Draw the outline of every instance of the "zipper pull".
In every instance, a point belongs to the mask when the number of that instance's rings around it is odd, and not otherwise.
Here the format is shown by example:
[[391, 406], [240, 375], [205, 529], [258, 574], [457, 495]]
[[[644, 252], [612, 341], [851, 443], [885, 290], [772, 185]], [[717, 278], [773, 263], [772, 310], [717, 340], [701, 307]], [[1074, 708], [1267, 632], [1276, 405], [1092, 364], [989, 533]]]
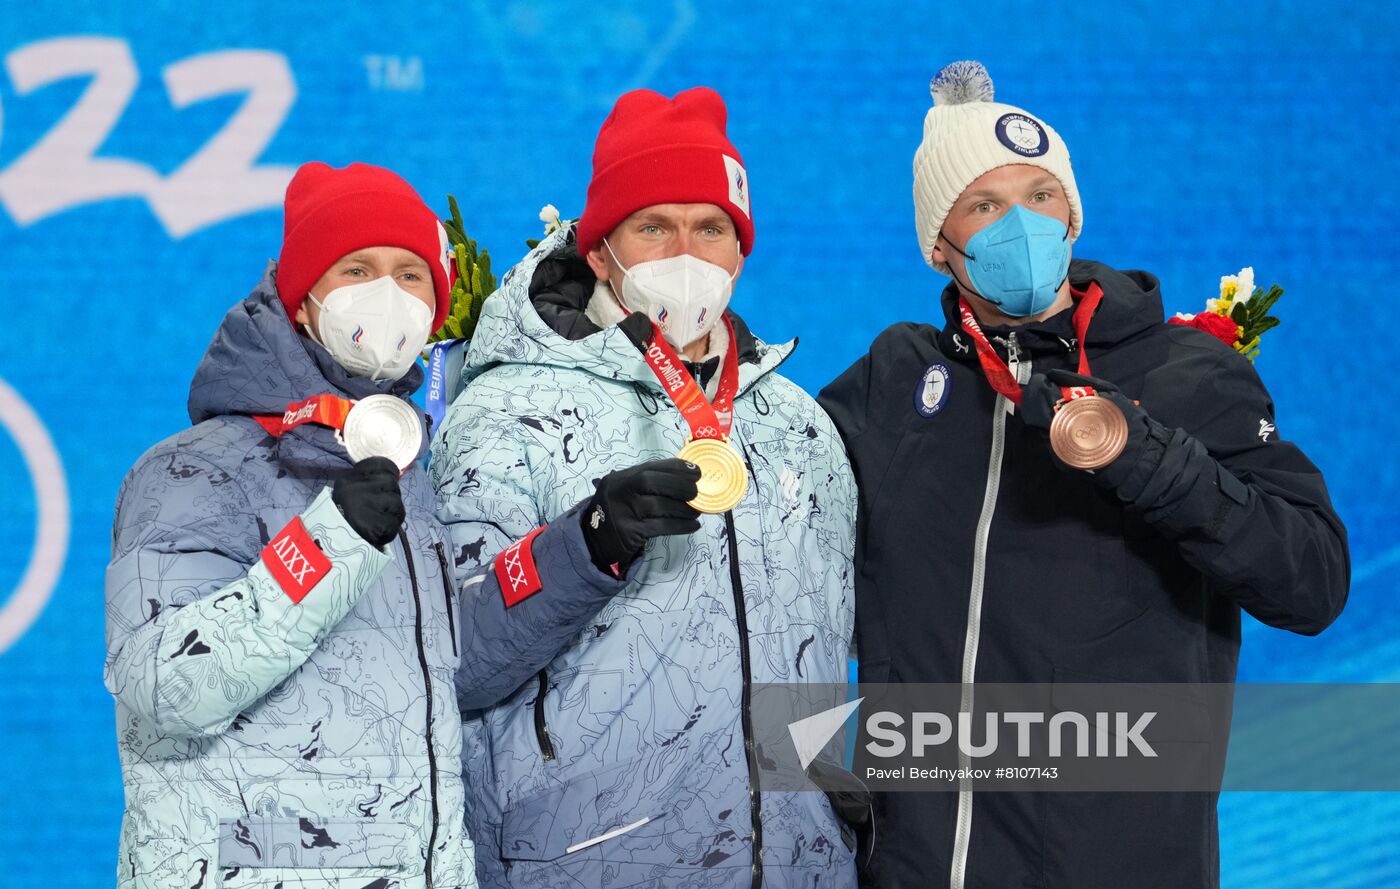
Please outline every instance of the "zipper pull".
[[[1016, 334], [1013, 332], [1008, 335], [1007, 344], [1007, 366], [1011, 375], [1020, 385], [1028, 381], [1030, 375], [1029, 370], [1029, 362], [1025, 362], [1025, 373], [1022, 372], [1021, 351]], [[1015, 414], [1016, 404], [1008, 398], [1006, 402], [1006, 414]]]

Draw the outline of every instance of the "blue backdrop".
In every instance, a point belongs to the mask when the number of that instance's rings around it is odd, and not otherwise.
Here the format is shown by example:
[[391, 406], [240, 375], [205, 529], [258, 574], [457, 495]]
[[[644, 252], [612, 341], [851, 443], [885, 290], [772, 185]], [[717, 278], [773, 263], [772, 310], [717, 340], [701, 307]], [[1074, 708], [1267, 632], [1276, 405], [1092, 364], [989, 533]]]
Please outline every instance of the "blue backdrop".
[[[280, 243], [280, 192], [297, 163], [366, 161], [394, 167], [444, 210], [447, 192], [458, 195], [470, 230], [505, 268], [539, 232], [537, 209], [551, 201], [569, 217], [581, 210], [595, 131], [620, 91], [644, 85], [670, 93], [703, 82], [723, 93], [753, 186], [757, 241], [735, 304], [765, 338], [803, 337], [785, 371], [813, 392], [856, 358], [879, 330], [899, 319], [932, 320], [942, 280], [919, 259], [912, 222], [910, 165], [935, 68], [957, 58], [984, 60], [1002, 97], [1052, 122], [1071, 146], [1087, 219], [1075, 254], [1159, 274], [1169, 311], [1196, 310], [1242, 265], [1289, 290], [1257, 365], [1278, 401], [1278, 425], [1322, 466], [1351, 535], [1355, 574], [1347, 613], [1321, 638], [1299, 638], [1247, 622], [1241, 679], [1280, 681], [1394, 681], [1400, 678], [1400, 620], [1388, 598], [1400, 577], [1400, 463], [1391, 455], [1400, 428], [1385, 381], [1397, 320], [1395, 234], [1400, 13], [1390, 4], [1228, 3], [1008, 2], [751, 4], [714, 0], [644, 0], [604, 4], [509, 0], [401, 4], [184, 3], [114, 0], [103, 4], [8, 3], [0, 19], [0, 533], [0, 870], [9, 886], [101, 887], [113, 883], [121, 795], [111, 701], [102, 686], [103, 580], [114, 500], [123, 473], [146, 447], [184, 425], [187, 380], [224, 311], [247, 293]], [[1400, 884], [1400, 799], [1392, 794], [1227, 794], [1220, 803], [1225, 887], [1376, 887]]]

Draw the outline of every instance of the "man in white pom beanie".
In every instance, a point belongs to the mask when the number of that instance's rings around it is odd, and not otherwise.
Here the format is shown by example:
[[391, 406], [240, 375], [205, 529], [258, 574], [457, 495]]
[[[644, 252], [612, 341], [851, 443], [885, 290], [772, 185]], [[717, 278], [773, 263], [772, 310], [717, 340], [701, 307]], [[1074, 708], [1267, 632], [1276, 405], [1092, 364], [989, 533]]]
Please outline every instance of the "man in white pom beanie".
[[[1028, 111], [993, 101], [992, 81], [980, 64], [960, 61], [939, 72], [913, 166], [916, 233], [924, 260], [953, 280], [941, 294], [945, 325], [897, 323], [819, 397], [847, 443], [860, 491], [855, 593], [861, 683], [946, 683], [959, 692], [958, 712], [981, 712], [1002, 682], [1064, 691], [1075, 683], [1175, 683], [1175, 697], [1207, 710], [1209, 688], [1227, 689], [1218, 719], [1189, 735], [1180, 720], [1158, 719], [1177, 748], [1204, 749], [1228, 728], [1228, 690], [1235, 677], [1242, 610], [1270, 625], [1310, 636], [1330, 625], [1345, 603], [1350, 572], [1346, 537], [1319, 472], [1296, 446], [1278, 437], [1270, 396], [1243, 355], [1201, 329], [1166, 324], [1155, 278], [1069, 257], [1084, 218], [1068, 150], [1055, 129]], [[892, 780], [876, 784], [876, 847], [865, 882], [876, 887], [1197, 887], [1218, 887], [1217, 778], [1209, 769], [1187, 792], [1034, 793], [1031, 787], [963, 782], [945, 792], [882, 792], [915, 789]], [[1041, 758], [1040, 763], [1071, 773], [1074, 762]], [[1061, 710], [1097, 711], [1090, 705], [1044, 709], [1042, 720]]]
[[[922, 256], [938, 271], [950, 275], [948, 263], [934, 257], [938, 238], [951, 209], [969, 185], [986, 173], [1009, 165], [1030, 167], [1051, 174], [1061, 187], [1069, 213], [1070, 241], [1076, 239], [1083, 227], [1083, 213], [1068, 150], [1057, 131], [1019, 108], [992, 101], [992, 82], [980, 64], [973, 62], [957, 62], [944, 69], [931, 85], [937, 104], [926, 113], [922, 141], [914, 156], [915, 221]], [[1033, 169], [1018, 174], [1034, 177]]]

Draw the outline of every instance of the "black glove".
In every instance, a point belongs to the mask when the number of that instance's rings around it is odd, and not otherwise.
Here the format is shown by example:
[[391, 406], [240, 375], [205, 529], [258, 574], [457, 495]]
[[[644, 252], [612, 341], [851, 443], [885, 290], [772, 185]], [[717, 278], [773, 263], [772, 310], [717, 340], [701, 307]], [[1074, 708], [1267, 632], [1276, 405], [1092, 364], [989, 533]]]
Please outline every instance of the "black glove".
[[[1023, 396], [1018, 412], [1027, 425], [1047, 432], [1054, 417], [1056, 404], [1063, 399], [1062, 387], [1090, 387], [1121, 410], [1127, 422], [1128, 438], [1121, 454], [1110, 464], [1091, 473], [1096, 482], [1119, 493], [1125, 501], [1133, 500], [1151, 473], [1161, 461], [1165, 444], [1172, 438], [1171, 431], [1152, 420], [1142, 408], [1108, 381], [1062, 369], [1054, 369], [1045, 374], [1034, 374], [1023, 388]], [[1123, 488], [1131, 477], [1136, 480], [1129, 491]]]
[[366, 541], [377, 548], [382, 548], [396, 536], [405, 519], [405, 510], [399, 487], [399, 471], [394, 462], [384, 457], [371, 457], [356, 463], [350, 470], [335, 481], [332, 490], [332, 499], [353, 529]]
[[637, 556], [648, 539], [659, 536], [694, 533], [700, 527], [697, 510], [688, 503], [698, 495], [697, 486], [701, 473], [695, 465], [677, 458], [671, 458], [642, 464], [610, 473], [597, 481], [595, 493], [580, 514], [584, 537], [594, 564], [605, 573], [611, 574], [614, 565], [625, 566]]
[[872, 793], [856, 775], [842, 767], [819, 757], [811, 762], [807, 769], [807, 776], [826, 795], [834, 813], [839, 819], [843, 841], [856, 855], [857, 872], [864, 871], [873, 852], [874, 833]]

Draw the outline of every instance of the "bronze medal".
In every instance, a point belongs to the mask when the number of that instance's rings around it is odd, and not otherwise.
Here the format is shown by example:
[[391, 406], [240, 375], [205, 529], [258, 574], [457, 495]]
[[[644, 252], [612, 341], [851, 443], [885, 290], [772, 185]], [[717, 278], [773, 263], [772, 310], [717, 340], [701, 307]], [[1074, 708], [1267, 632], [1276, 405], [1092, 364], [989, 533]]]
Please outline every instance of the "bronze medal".
[[1122, 453], [1128, 437], [1127, 422], [1121, 410], [1105, 398], [1095, 395], [1086, 395], [1058, 404], [1049, 429], [1050, 440], [1053, 451], [1060, 460], [1072, 468], [1094, 470], [1108, 465]]
[[689, 440], [678, 454], [678, 458], [695, 464], [701, 471], [697, 497], [689, 504], [702, 513], [717, 514], [729, 511], [741, 501], [748, 486], [747, 473], [742, 459], [736, 450], [726, 441], [708, 438]]
[[393, 461], [401, 471], [407, 470], [417, 458], [422, 444], [423, 431], [421, 421], [415, 407], [399, 398], [386, 394], [375, 394], [355, 402], [347, 416], [340, 436], [351, 458], [355, 462], [375, 456], [383, 456]]

